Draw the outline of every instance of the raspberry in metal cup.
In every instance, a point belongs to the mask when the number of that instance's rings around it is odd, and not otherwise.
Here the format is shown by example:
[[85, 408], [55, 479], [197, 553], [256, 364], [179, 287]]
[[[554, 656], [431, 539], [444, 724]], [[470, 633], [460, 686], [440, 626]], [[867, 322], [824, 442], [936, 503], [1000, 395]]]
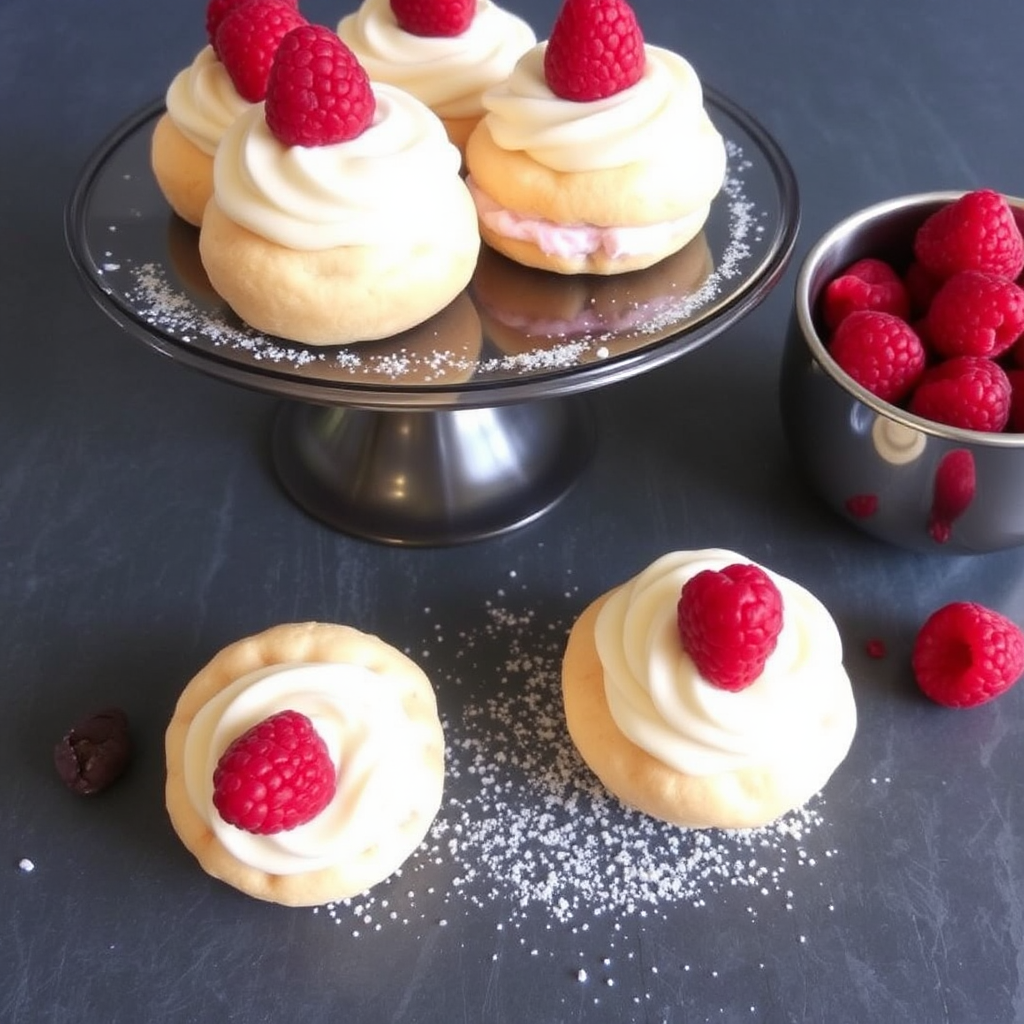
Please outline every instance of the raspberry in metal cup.
[[[967, 197], [991, 217], [994, 201], [988, 189], [973, 193], [937, 192], [898, 197], [856, 212], [833, 227], [812, 246], [799, 270], [780, 378], [781, 415], [789, 447], [811, 490], [849, 524], [880, 540], [913, 550], [957, 554], [988, 552], [1024, 545], [1024, 434], [1013, 415], [1000, 428], [997, 417], [987, 417], [989, 430], [945, 423], [924, 416], [911, 400], [887, 401], [845, 372], [829, 349], [832, 332], [824, 316], [825, 294], [831, 282], [862, 260], [883, 260], [902, 274], [912, 309], [933, 301], [942, 285], [921, 262], [933, 264], [937, 258], [961, 261], [969, 257], [966, 241], [948, 229], [939, 242], [926, 231], [925, 253], [914, 250], [923, 223]], [[1010, 382], [1010, 394], [991, 395], [993, 405], [1011, 410], [1024, 342], [1019, 342], [991, 358]], [[1018, 232], [1024, 225], [1024, 199], [1007, 197], [1004, 205]], [[1016, 266], [1011, 237], [996, 255], [1012, 271]], [[959, 385], [950, 385], [947, 405], [959, 400]], [[926, 333], [927, 329], [911, 314], [911, 326]], [[857, 293], [857, 285], [847, 282], [844, 294]], [[951, 500], [950, 479], [955, 476], [955, 500]]]

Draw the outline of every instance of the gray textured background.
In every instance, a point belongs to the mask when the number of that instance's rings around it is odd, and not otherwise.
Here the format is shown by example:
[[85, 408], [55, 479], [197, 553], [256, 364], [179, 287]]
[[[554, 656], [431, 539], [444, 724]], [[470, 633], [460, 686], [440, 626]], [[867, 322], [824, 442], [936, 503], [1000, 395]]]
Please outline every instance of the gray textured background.
[[[944, 600], [978, 599], [1024, 621], [1023, 553], [961, 559], [903, 554], [855, 534], [804, 493], [786, 454], [777, 414], [776, 378], [795, 265], [759, 310], [693, 356], [590, 396], [601, 434], [597, 458], [577, 487], [544, 519], [506, 537], [454, 550], [391, 550], [336, 534], [305, 516], [279, 491], [265, 452], [275, 401], [160, 360], [102, 316], [77, 280], [62, 239], [62, 212], [86, 157], [116, 123], [159, 94], [202, 43], [202, 4], [5, 0], [0, 7], [0, 137], [3, 141], [0, 268], [0, 686], [4, 695], [0, 843], [0, 1021], [347, 1021], [394, 1024], [755, 1021], [998, 1024], [1024, 1020], [1024, 689], [976, 711], [949, 714], [919, 699], [906, 666], [910, 643], [923, 615]], [[352, 921], [262, 905], [206, 878], [175, 839], [162, 811], [162, 732], [181, 684], [224, 643], [280, 620], [328, 617], [376, 631], [414, 654], [428, 645], [442, 705], [453, 720], [501, 677], [507, 627], [467, 671], [457, 633], [481, 627], [489, 603], [506, 601], [535, 616], [517, 641], [547, 646], [585, 602], [667, 549], [707, 545], [732, 546], [802, 581], [830, 606], [841, 626], [862, 720], [852, 752], [826, 791], [820, 822], [802, 842], [815, 864], [792, 867], [791, 897], [709, 892], [705, 906], [660, 904], [656, 915], [618, 914], [564, 925], [535, 904], [522, 914], [502, 898], [419, 907], [410, 924], [354, 937]], [[1024, 192], [1022, 10], [1017, 0], [830, 3], [636, 0], [647, 38], [686, 53], [706, 81], [746, 108], [777, 137], [800, 178], [803, 218], [796, 259], [825, 228], [859, 206], [905, 192], [982, 186]], [[50, 766], [50, 746], [75, 716], [112, 701], [128, 710], [140, 751], [133, 772], [113, 791], [90, 804], [63, 791]], [[556, 4], [508, 0], [546, 36]], [[306, 16], [333, 24], [350, 6], [306, 0]], [[888, 658], [871, 662], [863, 644], [876, 635], [887, 640]], [[390, 895], [402, 915], [403, 882]]]

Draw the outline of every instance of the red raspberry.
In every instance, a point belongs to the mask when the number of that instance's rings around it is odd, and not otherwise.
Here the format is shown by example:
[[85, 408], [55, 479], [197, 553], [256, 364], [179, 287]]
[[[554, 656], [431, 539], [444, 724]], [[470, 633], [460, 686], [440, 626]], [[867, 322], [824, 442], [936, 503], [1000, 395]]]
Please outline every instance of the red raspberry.
[[848, 313], [858, 310], [872, 310], [886, 312], [906, 320], [909, 315], [909, 299], [906, 287], [894, 269], [882, 259], [866, 258], [854, 263], [828, 283], [822, 298], [822, 317], [829, 331], [834, 331]]
[[1012, 353], [1012, 357], [1015, 364], [1020, 367], [1024, 367], [1024, 336], [1013, 346]]
[[930, 215], [916, 232], [913, 250], [917, 259], [929, 272], [944, 280], [961, 270], [978, 270], [1014, 279], [1024, 270], [1024, 241], [1009, 204], [1003, 196], [991, 190], [979, 190], [968, 193]]
[[1008, 279], [979, 271], [962, 271], [947, 279], [935, 295], [927, 314], [925, 330], [930, 343], [940, 356], [975, 355], [995, 358], [1010, 348], [1024, 332], [1024, 290]]
[[913, 261], [905, 272], [903, 280], [909, 298], [912, 317], [922, 315], [926, 313], [936, 292], [941, 284], [942, 280], [929, 273], [920, 263]]
[[930, 535], [938, 543], [947, 543], [951, 537], [953, 524], [967, 509], [973, 501], [976, 490], [976, 472], [973, 454], [968, 449], [954, 449], [944, 455], [937, 466], [933, 484], [933, 496], [928, 525]]
[[281, 0], [247, 0], [226, 14], [217, 32], [216, 48], [238, 93], [244, 100], [254, 103], [265, 99], [270, 69], [277, 49], [284, 36], [295, 27], [307, 24], [306, 19], [290, 4]]
[[1024, 433], [1024, 369], [1012, 369], [1007, 371], [1007, 376], [1011, 386], [1010, 413], [1008, 423], [1008, 429], [1014, 432]]
[[829, 354], [847, 374], [873, 394], [885, 401], [898, 402], [912, 389], [924, 370], [926, 360], [924, 346], [915, 331], [903, 320], [889, 313], [862, 310], [849, 313], [838, 327], [829, 346]]
[[750, 685], [760, 676], [767, 659], [774, 650], [783, 624], [782, 597], [775, 585], [763, 570], [751, 564], [732, 564], [720, 571], [705, 570], [692, 577], [683, 585], [677, 608], [678, 627], [683, 646], [704, 678], [723, 689], [738, 691]]
[[367, 74], [352, 52], [333, 31], [325, 27], [310, 25], [295, 29], [283, 39], [271, 71], [266, 100], [266, 120], [271, 131], [283, 144], [309, 147], [339, 143], [359, 136], [372, 122], [375, 110], [375, 100]]
[[1013, 685], [1024, 671], [1024, 635], [1016, 624], [1000, 614], [977, 603], [955, 602], [940, 608], [929, 617], [917, 635], [912, 653], [912, 667], [918, 686], [932, 700], [949, 707], [971, 707], [995, 698]]
[[[243, 3], [249, 2], [249, 0], [209, 0], [206, 13], [206, 28], [208, 40], [215, 52], [219, 54], [217, 50], [216, 35], [222, 21], [231, 10]], [[280, 0], [290, 6], [298, 8], [298, 0]]]
[[646, 58], [643, 37], [634, 12], [624, 0], [565, 0], [548, 41], [544, 57], [545, 80], [554, 94], [569, 101], [587, 102], [613, 95], [635, 84], [643, 74]]
[[390, 6], [400, 28], [409, 33], [425, 37], [452, 37], [460, 35], [468, 29], [474, 17], [476, 6], [476, 0], [390, 0]]
[[329, 804], [336, 790], [336, 772], [324, 742], [306, 715], [287, 709], [261, 721], [233, 741], [223, 753], [214, 772], [213, 804], [226, 822], [251, 833], [265, 835], [293, 829], [312, 820]]
[[961, 428], [990, 432], [1000, 432], [1005, 426], [1009, 417], [1010, 385], [1005, 372], [998, 364], [984, 357], [960, 356], [945, 361], [927, 369], [911, 395], [909, 410], [919, 416], [937, 422]]

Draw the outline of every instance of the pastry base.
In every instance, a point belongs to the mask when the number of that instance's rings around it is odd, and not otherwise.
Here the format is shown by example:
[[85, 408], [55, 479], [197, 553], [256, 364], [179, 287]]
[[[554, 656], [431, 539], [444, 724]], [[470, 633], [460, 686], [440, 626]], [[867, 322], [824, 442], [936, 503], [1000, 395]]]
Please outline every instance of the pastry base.
[[466, 168], [478, 187], [504, 208], [526, 216], [540, 218], [562, 225], [639, 226], [679, 221], [678, 229], [655, 250], [611, 258], [601, 250], [585, 256], [567, 257], [546, 253], [532, 242], [507, 237], [494, 232], [481, 221], [481, 235], [485, 243], [515, 261], [525, 265], [564, 274], [590, 273], [608, 275], [648, 268], [681, 249], [701, 231], [710, 211], [710, 200], [695, 209], [678, 198], [678, 171], [668, 159], [638, 162], [614, 168], [585, 172], [564, 172], [545, 167], [524, 152], [503, 150], [495, 143], [484, 118], [471, 135], [466, 150]]
[[750, 828], [768, 824], [786, 812], [801, 806], [823, 787], [849, 750], [856, 718], [846, 710], [822, 724], [819, 734], [807, 738], [807, 745], [790, 751], [784, 761], [702, 776], [685, 775], [663, 764], [625, 737], [614, 722], [605, 699], [603, 670], [594, 641], [594, 628], [598, 612], [613, 591], [598, 598], [584, 610], [570, 632], [562, 668], [563, 703], [570, 735], [585, 762], [610, 792], [631, 807], [672, 824], [687, 827]]
[[166, 112], [157, 120], [151, 143], [151, 166], [159, 187], [173, 210], [187, 222], [197, 227], [201, 224], [205, 207], [213, 193], [213, 158], [194, 145], [174, 124]]
[[390, 337], [419, 324], [447, 306], [471, 279], [479, 249], [475, 208], [467, 189], [459, 214], [445, 237], [419, 240], [384, 239], [374, 246], [349, 246], [316, 251], [293, 250], [264, 239], [229, 219], [213, 197], [207, 205], [199, 240], [200, 256], [213, 287], [242, 320], [258, 331], [309, 345], [335, 345]]
[[[165, 794], [167, 809], [174, 829], [207, 873], [256, 898], [291, 906], [319, 905], [357, 895], [392, 874], [421, 843], [440, 806], [444, 777], [444, 739], [436, 708], [436, 699], [429, 680], [414, 662], [379, 638], [347, 626], [324, 623], [283, 624], [226, 646], [187, 684], [178, 702], [165, 736], [167, 771]], [[400, 686], [402, 704], [422, 737], [421, 771], [433, 784], [423, 788], [433, 796], [404, 821], [381, 821], [378, 842], [344, 864], [296, 875], [272, 875], [245, 864], [228, 852], [193, 807], [187, 792], [184, 774], [184, 751], [187, 732], [194, 717], [212, 696], [249, 672], [270, 665], [292, 662], [342, 662], [364, 665], [387, 675]]]

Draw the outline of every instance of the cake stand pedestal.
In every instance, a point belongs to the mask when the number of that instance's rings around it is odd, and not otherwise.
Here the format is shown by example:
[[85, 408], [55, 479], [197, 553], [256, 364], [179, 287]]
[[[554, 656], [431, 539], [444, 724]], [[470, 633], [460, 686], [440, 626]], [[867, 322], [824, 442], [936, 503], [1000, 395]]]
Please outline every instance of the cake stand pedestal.
[[583, 393], [655, 368], [709, 341], [754, 308], [778, 281], [791, 255], [799, 222], [799, 197], [792, 169], [776, 143], [749, 114], [708, 88], [707, 109], [727, 142], [729, 165], [726, 182], [700, 237], [678, 255], [646, 271], [609, 278], [552, 275], [518, 266], [484, 249], [471, 285], [444, 311], [398, 338], [318, 349], [259, 334], [243, 324], [211, 289], [198, 257], [197, 232], [170, 212], [150, 170], [149, 142], [163, 103], [155, 102], [129, 118], [99, 145], [83, 170], [66, 211], [65, 232], [69, 250], [92, 298], [131, 335], [178, 362], [283, 400], [271, 436], [273, 463], [284, 490], [308, 513], [339, 531], [390, 544], [417, 546], [456, 544], [508, 532], [541, 516], [569, 490], [589, 462], [596, 439]]
[[273, 461], [283, 487], [301, 507], [338, 530], [381, 541], [409, 545], [438, 545], [500, 534], [538, 518], [568, 491], [589, 459], [594, 443], [589, 413], [578, 399], [551, 399], [507, 406], [431, 411], [372, 411], [343, 406], [331, 407], [285, 402], [275, 419], [272, 438]]

